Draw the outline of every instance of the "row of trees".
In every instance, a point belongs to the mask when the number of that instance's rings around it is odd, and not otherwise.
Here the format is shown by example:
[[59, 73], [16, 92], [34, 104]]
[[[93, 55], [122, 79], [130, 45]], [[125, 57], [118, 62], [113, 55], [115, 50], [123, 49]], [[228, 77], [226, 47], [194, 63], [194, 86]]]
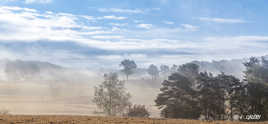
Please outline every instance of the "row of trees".
[[[93, 101], [97, 106], [99, 108], [103, 111], [104, 114], [111, 116], [115, 116], [119, 115], [135, 117], [149, 117], [150, 114], [144, 105], [133, 105], [130, 101], [131, 95], [126, 91], [125, 86], [125, 82], [121, 80], [119, 80], [118, 75], [117, 73], [110, 73], [108, 74], [104, 74], [104, 82], [103, 82], [99, 85], [95, 87], [95, 92]], [[125, 59], [120, 64], [120, 66], [124, 68], [121, 71], [126, 75], [126, 79], [128, 80], [129, 76], [136, 72], [137, 66], [134, 60]], [[154, 80], [158, 74], [158, 69], [155, 65], [151, 65], [148, 70], [148, 73], [153, 76]]]
[[[244, 79], [241, 80], [231, 75], [227, 75], [223, 73], [217, 75], [207, 72], [200, 72], [199, 66], [193, 63], [189, 63], [178, 66], [173, 65], [171, 69], [167, 66], [161, 66], [161, 72], [171, 73], [167, 80], [164, 80], [160, 92], [155, 101], [157, 106], [161, 109], [161, 116], [168, 118], [177, 118], [198, 119], [202, 118], [208, 120], [233, 120], [237, 116], [240, 120], [244, 120], [246, 115], [261, 115], [261, 120], [268, 120], [268, 62], [265, 58], [259, 59], [253, 57], [243, 65], [247, 68], [244, 72]], [[119, 81], [117, 73], [112, 73], [104, 75], [105, 81], [100, 85], [95, 88], [95, 95], [93, 102], [108, 115], [124, 115], [138, 117], [148, 117], [149, 113], [143, 105], [132, 105], [130, 101], [130, 94], [126, 92], [124, 85], [124, 81]], [[121, 70], [125, 73], [127, 78], [131, 73], [132, 75], [137, 67], [136, 62], [129, 60], [123, 60], [120, 65], [125, 67]], [[147, 70], [150, 75], [157, 75], [158, 68], [152, 64]]]
[[[160, 73], [162, 73], [164, 76], [176, 71], [178, 66], [174, 65], [170, 68], [168, 67], [170, 66], [165, 65], [161, 65], [159, 69], [156, 65], [152, 64], [148, 66], [147, 72], [152, 78], [152, 80], [156, 80]], [[120, 66], [124, 68], [121, 70], [126, 76], [127, 81], [129, 77], [129, 76], [135, 73], [135, 72], [137, 68], [137, 66], [134, 60], [131, 60], [128, 59], [121, 61]]]
[[177, 72], [171, 74], [162, 84], [161, 93], [157, 97], [155, 101], [157, 106], [161, 109], [161, 116], [169, 118], [181, 118], [196, 119], [203, 117], [207, 120], [211, 119], [214, 120], [227, 120], [225, 119], [234, 120], [235, 115], [240, 117], [239, 120], [244, 120], [246, 115], [261, 115], [261, 120], [268, 120], [268, 62], [265, 58], [259, 59], [252, 57], [248, 62], [244, 63], [246, 70], [244, 73], [244, 79], [241, 81], [237, 78], [231, 75], [227, 75], [223, 73], [215, 76], [213, 74], [206, 72], [199, 72], [199, 68], [196, 64], [190, 63], [182, 65], [178, 67]]

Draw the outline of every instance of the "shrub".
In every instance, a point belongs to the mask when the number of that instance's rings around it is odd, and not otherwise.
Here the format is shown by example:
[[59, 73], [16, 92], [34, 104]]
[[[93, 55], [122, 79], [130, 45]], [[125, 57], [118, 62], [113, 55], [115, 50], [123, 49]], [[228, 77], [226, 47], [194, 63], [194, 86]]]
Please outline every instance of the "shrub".
[[149, 111], [146, 109], [145, 105], [133, 105], [135, 106], [130, 106], [128, 111], [127, 114], [128, 117], [149, 117], [150, 115]]

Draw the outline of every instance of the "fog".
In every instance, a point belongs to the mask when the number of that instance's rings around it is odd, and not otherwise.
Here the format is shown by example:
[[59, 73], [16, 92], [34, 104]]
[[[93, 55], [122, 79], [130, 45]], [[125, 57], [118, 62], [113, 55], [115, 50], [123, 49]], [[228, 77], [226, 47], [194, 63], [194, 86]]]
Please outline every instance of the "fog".
[[[85, 115], [94, 115], [96, 111], [99, 111], [91, 101], [94, 94], [94, 87], [103, 82], [103, 74], [106, 72], [91, 72], [90, 70], [72, 69], [59, 66], [44, 62], [32, 61], [22, 61], [18, 60], [14, 61], [6, 60], [1, 60], [1, 65], [0, 97], [0, 111], [8, 110], [10, 114], [52, 114]], [[158, 87], [152, 87], [152, 82], [150, 78], [141, 80], [139, 80], [137, 76], [133, 76], [126, 83], [126, 89], [132, 96], [130, 101], [134, 104], [143, 104], [147, 106], [153, 116], [155, 117], [159, 116], [159, 112], [154, 105], [154, 100], [159, 91], [160, 81], [156, 86]], [[123, 74], [119, 79], [124, 80]]]
[[[0, 60], [0, 111], [8, 110], [10, 114], [38, 114], [40, 115], [45, 114], [90, 115], [95, 115], [99, 111], [95, 105], [91, 102], [94, 94], [94, 87], [103, 82], [103, 74], [111, 71], [118, 72], [120, 80], [125, 80], [125, 76], [121, 73], [119, 69], [109, 70], [102, 69], [94, 72], [89, 69], [82, 69], [66, 68], [59, 65], [55, 65], [50, 63], [37, 61], [5, 60]], [[144, 104], [149, 110], [152, 117], [159, 117], [160, 112], [155, 105], [154, 101], [159, 91], [162, 81], [168, 77], [166, 76], [160, 76], [156, 81], [152, 81], [151, 77], [146, 73], [146, 69], [139, 68], [136, 73], [130, 76], [129, 80], [125, 82], [126, 88], [131, 95], [131, 102], [134, 104]], [[193, 61], [200, 66], [201, 71], [207, 71], [215, 73], [225, 72], [240, 77], [242, 73], [243, 67], [242, 60], [232, 60], [228, 61], [219, 61], [207, 62]]]

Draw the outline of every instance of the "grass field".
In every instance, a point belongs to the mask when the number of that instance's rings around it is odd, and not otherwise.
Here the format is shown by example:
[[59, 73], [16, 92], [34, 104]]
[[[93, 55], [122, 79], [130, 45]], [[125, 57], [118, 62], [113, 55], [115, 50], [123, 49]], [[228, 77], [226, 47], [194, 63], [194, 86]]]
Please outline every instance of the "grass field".
[[0, 124], [268, 124], [268, 122], [258, 122], [254, 123], [244, 122], [234, 122], [224, 121], [211, 122], [192, 120], [185, 120], [165, 119], [155, 119], [135, 118], [126, 118], [106, 117], [102, 117], [82, 116], [40, 116], [20, 115], [3, 115], [5, 116], [0, 116]]

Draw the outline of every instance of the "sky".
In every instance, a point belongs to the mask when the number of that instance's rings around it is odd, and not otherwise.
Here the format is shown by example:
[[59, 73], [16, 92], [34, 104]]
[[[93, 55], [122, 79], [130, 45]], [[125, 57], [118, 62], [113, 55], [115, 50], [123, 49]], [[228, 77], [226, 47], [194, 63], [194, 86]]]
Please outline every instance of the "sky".
[[116, 68], [122, 59], [134, 59], [138, 64], [138, 66], [145, 67], [152, 63], [158, 65], [165, 64], [169, 65], [176, 64], [180, 64], [196, 60], [203, 61], [239, 59], [246, 58], [252, 56], [260, 56], [267, 55], [268, 51], [268, 15], [267, 0], [158, 0], [67, 0], [0, 0], [0, 59], [4, 59], [17, 60], [15, 59], [27, 60], [44, 61], [68, 67], [81, 68]]

